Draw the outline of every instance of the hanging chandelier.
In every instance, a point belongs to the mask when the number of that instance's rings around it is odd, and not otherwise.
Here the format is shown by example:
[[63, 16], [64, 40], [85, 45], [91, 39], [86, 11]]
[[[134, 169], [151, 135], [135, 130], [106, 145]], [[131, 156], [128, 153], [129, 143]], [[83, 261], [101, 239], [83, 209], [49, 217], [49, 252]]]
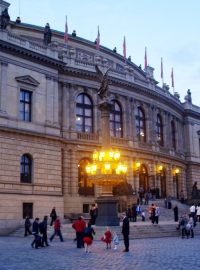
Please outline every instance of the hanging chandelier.
[[120, 183], [125, 181], [127, 170], [127, 166], [124, 161], [122, 163], [120, 156], [121, 158], [120, 152], [117, 150], [113, 151], [112, 149], [108, 149], [108, 150], [97, 151], [95, 150], [93, 154], [93, 161], [86, 168], [86, 172], [88, 175], [88, 180], [94, 184], [102, 186], [112, 186]]

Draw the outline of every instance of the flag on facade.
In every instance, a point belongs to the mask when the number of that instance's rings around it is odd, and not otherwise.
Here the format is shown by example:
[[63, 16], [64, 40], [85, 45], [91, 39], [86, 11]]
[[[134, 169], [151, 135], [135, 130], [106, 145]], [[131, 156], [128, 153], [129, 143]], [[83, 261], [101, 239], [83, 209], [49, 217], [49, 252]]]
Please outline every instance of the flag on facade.
[[68, 40], [68, 30], [67, 19], [67, 15], [66, 18], [65, 27], [64, 40], [65, 44], [67, 44]]
[[171, 76], [171, 82], [173, 89], [174, 87], [174, 76], [173, 69], [172, 67]]
[[125, 36], [124, 36], [123, 49], [124, 62], [126, 62], [126, 43]]
[[163, 81], [163, 60], [161, 56], [161, 77]]
[[147, 67], [147, 48], [145, 46], [145, 50], [144, 63], [144, 69], [148, 68]]
[[100, 48], [100, 36], [99, 25], [98, 27], [97, 35], [96, 42], [96, 49], [99, 50]]

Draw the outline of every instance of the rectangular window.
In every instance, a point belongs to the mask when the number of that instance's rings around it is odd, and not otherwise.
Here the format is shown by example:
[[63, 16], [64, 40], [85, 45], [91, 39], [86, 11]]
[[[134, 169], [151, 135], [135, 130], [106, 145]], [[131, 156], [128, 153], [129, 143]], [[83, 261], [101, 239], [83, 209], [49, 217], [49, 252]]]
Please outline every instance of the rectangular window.
[[33, 217], [33, 203], [23, 203], [23, 219], [27, 218], [25, 217], [28, 216], [31, 220]]
[[32, 93], [26, 90], [20, 90], [20, 120], [28, 122], [31, 122], [31, 111]]

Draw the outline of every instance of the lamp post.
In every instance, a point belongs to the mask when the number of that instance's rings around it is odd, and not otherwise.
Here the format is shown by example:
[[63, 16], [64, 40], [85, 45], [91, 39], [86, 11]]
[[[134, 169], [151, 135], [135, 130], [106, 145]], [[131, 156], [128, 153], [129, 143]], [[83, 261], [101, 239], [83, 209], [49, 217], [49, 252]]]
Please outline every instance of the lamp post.
[[102, 134], [102, 149], [99, 151], [95, 150], [93, 153], [93, 162], [86, 167], [86, 171], [88, 175], [88, 181], [94, 184], [102, 187], [102, 192], [101, 196], [96, 199], [98, 206], [98, 216], [96, 220], [96, 225], [103, 226], [118, 226], [119, 224], [118, 212], [117, 207], [118, 199], [114, 197], [112, 193], [112, 186], [125, 181], [126, 177], [127, 168], [126, 163], [122, 161], [120, 151], [111, 149], [110, 140], [110, 113], [113, 108], [113, 104], [109, 101], [108, 96], [108, 84], [107, 77], [108, 71], [103, 75], [96, 65], [96, 71], [100, 78], [101, 84], [98, 94], [102, 101], [98, 103], [98, 108], [101, 112]]

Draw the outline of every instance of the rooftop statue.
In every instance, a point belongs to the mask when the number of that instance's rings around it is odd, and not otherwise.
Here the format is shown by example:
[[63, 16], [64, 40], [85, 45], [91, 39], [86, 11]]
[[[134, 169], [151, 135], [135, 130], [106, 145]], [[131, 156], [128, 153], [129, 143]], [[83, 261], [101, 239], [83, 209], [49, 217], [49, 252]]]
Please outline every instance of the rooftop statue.
[[44, 29], [44, 44], [47, 45], [50, 43], [51, 43], [51, 39], [52, 33], [50, 28], [49, 23], [47, 23]]
[[10, 20], [10, 17], [8, 13], [8, 9], [6, 7], [3, 12], [2, 10], [2, 12], [0, 18], [0, 28], [2, 29], [6, 29], [7, 26]]
[[101, 99], [103, 99], [107, 97], [108, 95], [108, 87], [109, 83], [108, 78], [108, 73], [110, 69], [109, 67], [106, 72], [103, 75], [103, 72], [99, 69], [98, 65], [95, 65], [96, 72], [99, 80], [101, 84], [99, 89], [97, 93]]

